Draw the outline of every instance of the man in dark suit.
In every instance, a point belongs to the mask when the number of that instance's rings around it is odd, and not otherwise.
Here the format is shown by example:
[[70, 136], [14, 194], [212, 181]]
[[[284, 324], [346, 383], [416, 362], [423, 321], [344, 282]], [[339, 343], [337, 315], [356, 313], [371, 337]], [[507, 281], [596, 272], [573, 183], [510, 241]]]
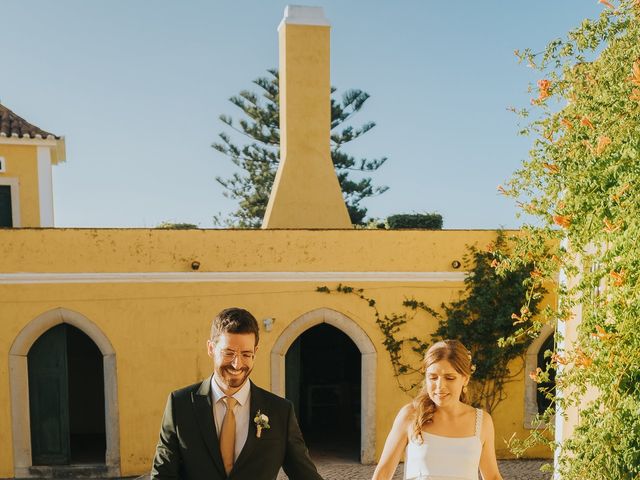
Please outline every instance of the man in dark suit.
[[291, 480], [322, 480], [310, 458], [290, 402], [256, 386], [248, 378], [253, 366], [259, 338], [258, 323], [248, 311], [237, 308], [228, 308], [219, 313], [213, 321], [210, 338], [207, 342], [208, 355], [213, 359], [214, 373], [204, 381], [173, 392], [169, 396], [163, 418], [151, 474], [154, 479], [175, 478], [213, 480], [275, 480], [281, 466]]

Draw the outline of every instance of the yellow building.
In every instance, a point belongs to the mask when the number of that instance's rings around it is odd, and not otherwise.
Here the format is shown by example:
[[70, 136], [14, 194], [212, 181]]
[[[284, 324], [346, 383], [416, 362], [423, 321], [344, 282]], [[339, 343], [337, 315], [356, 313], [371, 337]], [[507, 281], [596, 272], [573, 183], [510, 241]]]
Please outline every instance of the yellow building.
[[65, 160], [65, 148], [64, 139], [53, 135], [32, 125], [4, 106], [0, 104], [0, 227], [54, 227], [53, 208], [52, 180], [51, 167]]
[[[375, 299], [381, 312], [397, 312], [405, 298], [414, 297], [434, 306], [457, 299], [466, 274], [458, 268], [468, 245], [484, 246], [496, 237], [495, 231], [416, 231], [352, 230], [328, 154], [329, 56], [329, 26], [320, 8], [288, 7], [280, 27], [282, 160], [262, 230], [49, 229], [0, 228], [0, 358], [0, 469], [0, 478], [78, 474], [107, 477], [137, 475], [148, 473], [167, 393], [209, 375], [212, 369], [205, 345], [212, 316], [224, 307], [242, 306], [258, 317], [262, 333], [252, 380], [294, 401], [312, 448], [330, 433], [334, 447], [366, 464], [377, 460], [397, 410], [411, 399], [399, 390], [381, 333], [367, 303], [349, 295], [319, 293], [316, 287], [346, 285], [363, 289]], [[0, 154], [7, 168], [0, 175], [0, 184], [18, 185], [20, 214], [13, 227], [51, 226], [52, 216], [43, 215], [39, 148], [48, 148], [51, 164], [64, 159], [64, 143], [42, 134], [21, 143], [11, 135], [0, 137]], [[493, 414], [499, 455], [508, 456], [503, 440], [526, 435], [536, 408], [535, 386], [525, 373], [533, 369], [545, 336], [531, 346], [520, 380], [508, 386], [508, 397]], [[417, 316], [403, 328], [403, 336], [427, 338], [437, 325], [433, 318]], [[534, 454], [548, 457], [548, 451], [538, 450]], [[514, 372], [523, 366], [514, 361]]]

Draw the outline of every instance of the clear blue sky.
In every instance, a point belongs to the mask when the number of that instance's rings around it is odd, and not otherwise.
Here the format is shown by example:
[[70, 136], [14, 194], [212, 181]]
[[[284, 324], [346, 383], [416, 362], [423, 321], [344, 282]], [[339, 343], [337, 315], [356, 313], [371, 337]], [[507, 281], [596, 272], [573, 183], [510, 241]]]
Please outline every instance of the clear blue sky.
[[[251, 80], [277, 65], [277, 28], [287, 2], [267, 0], [132, 1], [40, 0], [3, 0], [0, 11], [0, 102], [42, 129], [67, 137], [67, 162], [54, 167], [54, 203], [56, 227], [151, 227], [165, 220], [194, 223], [211, 229], [213, 214], [233, 211], [235, 204], [224, 196], [214, 177], [232, 174], [233, 164], [209, 146], [222, 128], [218, 114], [237, 114], [227, 98], [251, 86]], [[517, 118], [505, 108], [529, 104], [528, 83], [539, 77], [515, 60], [513, 49], [542, 49], [547, 42], [602, 10], [596, 0], [517, 0], [411, 1], [317, 0], [297, 3], [322, 6], [332, 25], [332, 84], [340, 89], [361, 88], [372, 96], [356, 120], [377, 122], [377, 127], [350, 147], [351, 154], [370, 157], [389, 156], [388, 162], [374, 176], [376, 183], [389, 185], [389, 192], [366, 202], [370, 216], [383, 217], [393, 213], [435, 211], [444, 215], [445, 228], [474, 228], [518, 227], [514, 204], [496, 193], [496, 186], [508, 178], [526, 156], [532, 140], [517, 136]]]

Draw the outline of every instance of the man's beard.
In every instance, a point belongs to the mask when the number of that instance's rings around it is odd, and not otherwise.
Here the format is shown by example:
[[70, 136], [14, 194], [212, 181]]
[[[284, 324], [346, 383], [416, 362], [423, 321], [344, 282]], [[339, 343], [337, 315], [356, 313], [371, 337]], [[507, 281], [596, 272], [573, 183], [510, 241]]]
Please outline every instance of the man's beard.
[[244, 366], [239, 369], [242, 373], [238, 375], [232, 375], [228, 370], [236, 370], [230, 365], [226, 365], [218, 368], [216, 370], [220, 379], [230, 388], [236, 388], [242, 386], [248, 377], [252, 370], [251, 368]]

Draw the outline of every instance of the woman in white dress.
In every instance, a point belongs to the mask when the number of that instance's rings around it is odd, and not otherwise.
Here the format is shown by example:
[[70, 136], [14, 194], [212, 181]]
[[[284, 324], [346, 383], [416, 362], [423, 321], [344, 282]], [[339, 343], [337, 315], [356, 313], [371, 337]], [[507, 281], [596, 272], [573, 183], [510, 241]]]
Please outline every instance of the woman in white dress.
[[472, 372], [471, 356], [467, 349], [457, 340], [444, 340], [430, 347], [424, 357], [425, 385], [420, 394], [409, 404], [404, 406], [397, 415], [386, 442], [372, 480], [391, 480], [406, 448], [404, 475], [405, 480], [478, 480], [478, 469], [484, 480], [502, 480], [495, 455], [493, 422], [489, 414], [480, 409], [476, 409], [466, 403], [466, 388]]

